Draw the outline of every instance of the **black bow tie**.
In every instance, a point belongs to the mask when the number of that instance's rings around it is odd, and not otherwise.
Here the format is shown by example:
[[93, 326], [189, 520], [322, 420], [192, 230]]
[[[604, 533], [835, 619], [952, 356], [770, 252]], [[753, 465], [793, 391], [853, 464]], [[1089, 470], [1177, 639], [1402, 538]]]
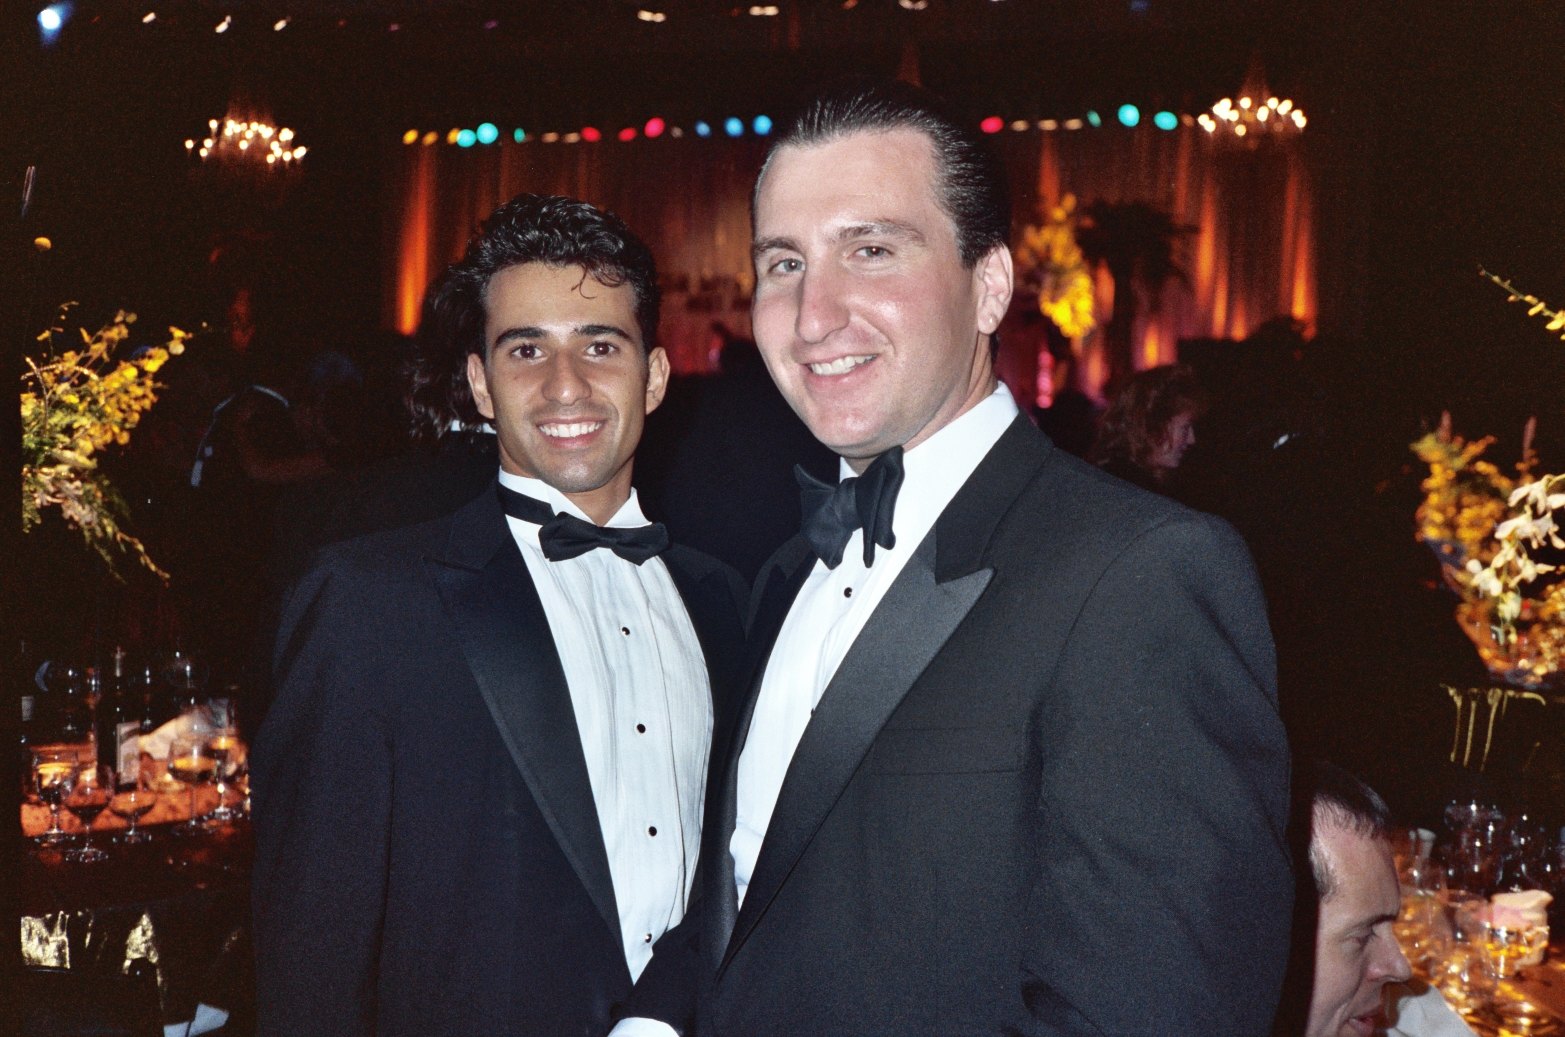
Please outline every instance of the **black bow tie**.
[[556, 513], [548, 504], [499, 485], [498, 492], [503, 509], [508, 516], [539, 525], [539, 542], [545, 557], [551, 561], [571, 559], [602, 546], [638, 566], [669, 547], [669, 538], [665, 527], [660, 522], [638, 527], [601, 527], [568, 514]]
[[801, 532], [821, 560], [832, 570], [840, 563], [846, 546], [855, 530], [864, 530], [864, 564], [872, 566], [876, 545], [890, 549], [896, 545], [892, 522], [895, 502], [904, 478], [903, 449], [899, 446], [882, 453], [860, 476], [846, 479], [833, 485], [820, 481], [800, 467], [794, 469], [800, 487], [804, 519]]

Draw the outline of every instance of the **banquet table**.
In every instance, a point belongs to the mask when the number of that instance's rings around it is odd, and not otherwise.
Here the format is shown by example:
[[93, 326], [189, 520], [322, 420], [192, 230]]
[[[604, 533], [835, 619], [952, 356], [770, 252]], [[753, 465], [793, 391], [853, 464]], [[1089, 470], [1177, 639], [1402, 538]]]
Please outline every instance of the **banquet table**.
[[[161, 797], [140, 826], [153, 837], [147, 842], [127, 845], [112, 840], [125, 829], [125, 821], [106, 812], [93, 824], [93, 843], [108, 852], [108, 859], [94, 864], [69, 861], [64, 855], [78, 840], [55, 846], [34, 845], [22, 862], [19, 886], [21, 905], [21, 945], [25, 965], [142, 978], [155, 985], [161, 1016], [167, 1024], [191, 1019], [199, 1003], [243, 1011], [252, 999], [248, 893], [254, 842], [249, 824], [242, 819], [194, 836], [175, 835], [172, 823], [188, 817], [188, 800], [182, 791]], [[32, 837], [48, 828], [48, 809], [30, 802], [22, 807], [22, 831]], [[195, 802], [198, 814], [215, 805], [215, 794], [208, 788]], [[62, 813], [61, 828], [78, 834], [81, 824]]]
[[[1507, 989], [1506, 996], [1522, 996], [1542, 1011], [1547, 1018], [1544, 1029], [1527, 1032], [1565, 1036], [1565, 945], [1557, 940], [1551, 944], [1543, 963], [1524, 968], [1516, 978], [1504, 982]], [[1453, 1004], [1463, 1019], [1479, 1037], [1512, 1037], [1520, 1032], [1502, 1025], [1494, 1013], [1489, 995], [1477, 994], [1470, 1006]], [[1431, 983], [1431, 976], [1415, 947], [1404, 945], [1414, 969], [1414, 987], [1421, 989]], [[1494, 981], [1491, 977], [1482, 986], [1494, 986]]]

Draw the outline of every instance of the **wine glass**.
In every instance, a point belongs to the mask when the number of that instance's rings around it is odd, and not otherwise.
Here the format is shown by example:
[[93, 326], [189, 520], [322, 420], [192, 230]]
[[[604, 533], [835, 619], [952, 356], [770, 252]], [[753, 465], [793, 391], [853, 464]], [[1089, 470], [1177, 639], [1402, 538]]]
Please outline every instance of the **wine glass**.
[[217, 806], [205, 816], [209, 822], [225, 823], [240, 817], [240, 811], [228, 804], [228, 788], [242, 773], [246, 760], [246, 747], [234, 727], [226, 727], [214, 733], [207, 741], [206, 752], [216, 763], [215, 774], [217, 797]]
[[1549, 936], [1548, 927], [1508, 918], [1504, 923], [1494, 920], [1485, 923], [1483, 929], [1483, 947], [1493, 968], [1497, 982], [1492, 1000], [1492, 1008], [1508, 1032], [1537, 1033], [1553, 1018], [1512, 982], [1519, 977], [1522, 963], [1546, 949]]
[[49, 807], [51, 815], [51, 823], [48, 830], [36, 837], [37, 842], [48, 845], [58, 844], [68, 837], [60, 825], [60, 811], [66, 794], [74, 783], [78, 765], [78, 758], [75, 749], [46, 749], [34, 753], [32, 768], [34, 785], [39, 799]]
[[64, 854], [67, 860], [80, 863], [91, 863], [105, 860], [108, 854], [92, 845], [91, 832], [92, 824], [109, 804], [114, 792], [113, 771], [92, 761], [80, 765], [76, 773], [74, 783], [64, 796], [64, 806], [83, 824], [83, 843]]
[[1437, 952], [1428, 963], [1431, 984], [1439, 988], [1448, 1004], [1462, 1014], [1469, 1015], [1480, 1010], [1491, 998], [1494, 978], [1490, 960], [1483, 946], [1483, 926], [1490, 913], [1487, 901], [1477, 895], [1454, 889], [1446, 892], [1442, 935], [1433, 949]]
[[124, 832], [115, 837], [114, 841], [124, 844], [137, 844], [151, 840], [150, 834], [139, 828], [140, 819], [155, 807], [157, 796], [156, 790], [149, 782], [146, 772], [139, 769], [134, 776], [121, 775], [122, 781], [109, 805], [110, 812], [127, 821], [128, 827]]
[[1410, 960], [1421, 966], [1438, 958], [1442, 951], [1442, 940], [1444, 933], [1443, 899], [1445, 892], [1445, 874], [1443, 869], [1431, 859], [1432, 838], [1422, 838], [1433, 833], [1415, 829], [1410, 838], [1410, 851], [1398, 874], [1401, 897], [1401, 907], [1395, 927], [1398, 940]]
[[1445, 856], [1447, 885], [1450, 889], [1465, 891], [1486, 897], [1495, 890], [1500, 877], [1504, 857], [1498, 838], [1482, 827], [1470, 827], [1459, 833], [1454, 843], [1447, 847]]
[[208, 734], [175, 736], [171, 741], [167, 761], [168, 775], [187, 786], [189, 791], [188, 806], [189, 819], [173, 828], [175, 835], [188, 836], [202, 834], [207, 828], [203, 818], [197, 815], [195, 807], [196, 787], [213, 781], [217, 768], [217, 760], [208, 754]]

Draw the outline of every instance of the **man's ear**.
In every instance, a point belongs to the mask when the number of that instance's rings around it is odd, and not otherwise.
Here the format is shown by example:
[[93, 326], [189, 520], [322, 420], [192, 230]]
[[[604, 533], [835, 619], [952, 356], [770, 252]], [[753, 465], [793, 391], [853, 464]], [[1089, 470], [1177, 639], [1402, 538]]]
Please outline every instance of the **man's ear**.
[[467, 355], [467, 377], [472, 395], [479, 414], [487, 420], [493, 421], [495, 417], [492, 401], [487, 384], [487, 377], [482, 357], [475, 352]]
[[995, 246], [978, 261], [974, 273], [978, 288], [977, 325], [980, 333], [991, 334], [997, 330], [1007, 311], [1011, 300], [1014, 285], [1012, 258], [1007, 246], [1000, 244]]
[[659, 406], [665, 397], [670, 371], [670, 364], [665, 350], [661, 347], [655, 347], [650, 352], [647, 359], [648, 367], [648, 378], [645, 397], [645, 413], [649, 414]]

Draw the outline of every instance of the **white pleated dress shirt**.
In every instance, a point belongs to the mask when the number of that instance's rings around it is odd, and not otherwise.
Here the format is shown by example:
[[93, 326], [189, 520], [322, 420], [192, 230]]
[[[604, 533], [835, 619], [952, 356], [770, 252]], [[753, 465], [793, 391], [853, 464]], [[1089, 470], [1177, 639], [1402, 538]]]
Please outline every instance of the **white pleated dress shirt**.
[[[699, 848], [703, 798], [712, 729], [711, 693], [704, 659], [689, 615], [662, 559], [653, 558], [638, 566], [603, 548], [553, 563], [541, 553], [538, 525], [509, 517], [508, 523], [535, 584], [568, 685], [613, 882], [626, 961], [634, 980], [651, 960], [653, 943], [684, 916]], [[542, 481], [500, 472], [500, 484], [584, 520], [591, 520], [562, 494]], [[635, 491], [606, 526], [627, 527], [646, 525]]]
[[[1002, 382], [992, 394], [904, 455], [904, 480], [893, 510], [894, 548], [876, 548], [872, 567], [863, 563], [863, 531], [855, 531], [837, 568], [829, 569], [818, 559], [786, 616], [768, 661], [737, 772], [737, 822], [730, 844], [739, 901], [742, 905], [786, 772], [816, 706], [846, 654], [893, 583], [954, 496], [1019, 413], [1014, 400]], [[838, 479], [855, 475], [844, 460]]]

